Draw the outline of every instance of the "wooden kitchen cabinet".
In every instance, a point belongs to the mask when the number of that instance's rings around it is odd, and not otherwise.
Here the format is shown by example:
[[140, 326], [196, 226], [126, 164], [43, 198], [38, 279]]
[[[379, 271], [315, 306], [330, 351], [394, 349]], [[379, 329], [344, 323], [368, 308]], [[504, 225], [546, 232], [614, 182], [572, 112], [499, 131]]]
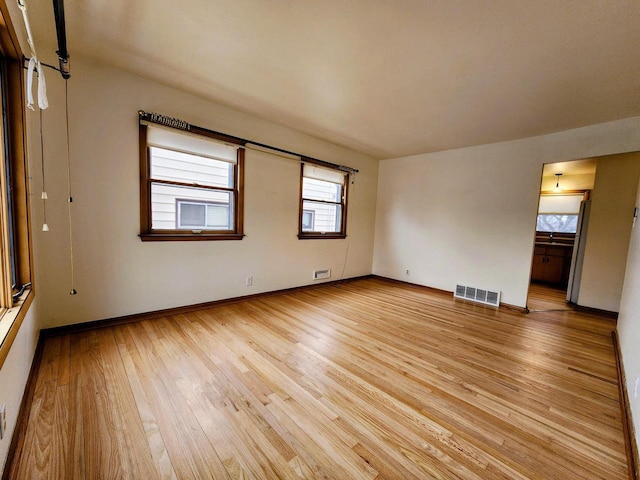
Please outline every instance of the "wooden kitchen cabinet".
[[531, 279], [538, 282], [567, 286], [572, 252], [572, 246], [556, 245], [536, 245], [534, 252]]

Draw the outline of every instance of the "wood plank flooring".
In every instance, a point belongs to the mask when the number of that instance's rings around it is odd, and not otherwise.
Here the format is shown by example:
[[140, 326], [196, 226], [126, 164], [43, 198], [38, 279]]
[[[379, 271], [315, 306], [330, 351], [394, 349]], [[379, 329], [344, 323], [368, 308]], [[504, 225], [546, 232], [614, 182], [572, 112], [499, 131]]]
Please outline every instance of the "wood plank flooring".
[[25, 437], [8, 466], [11, 479], [235, 479], [239, 478], [284, 479], [627, 479], [627, 467], [621, 421], [610, 320], [571, 311], [527, 315], [469, 304], [423, 288], [372, 278], [241, 302], [191, 313], [46, 339]]
[[530, 283], [527, 304], [530, 312], [536, 312], [558, 310], [573, 310], [573, 307], [567, 303], [566, 298], [567, 293], [566, 289], [562, 289], [539, 283]]

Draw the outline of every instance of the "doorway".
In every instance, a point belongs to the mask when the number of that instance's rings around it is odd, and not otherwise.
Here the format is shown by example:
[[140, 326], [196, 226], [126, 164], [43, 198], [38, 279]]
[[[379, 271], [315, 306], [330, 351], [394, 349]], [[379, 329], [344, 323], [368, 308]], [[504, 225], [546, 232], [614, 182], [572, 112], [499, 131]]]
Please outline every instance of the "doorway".
[[527, 305], [531, 312], [555, 311], [573, 309], [569, 300], [577, 299], [580, 283], [582, 262], [588, 225], [589, 197], [594, 186], [597, 162], [594, 158], [575, 161], [549, 164], [543, 166], [542, 178], [536, 227], [534, 251]]

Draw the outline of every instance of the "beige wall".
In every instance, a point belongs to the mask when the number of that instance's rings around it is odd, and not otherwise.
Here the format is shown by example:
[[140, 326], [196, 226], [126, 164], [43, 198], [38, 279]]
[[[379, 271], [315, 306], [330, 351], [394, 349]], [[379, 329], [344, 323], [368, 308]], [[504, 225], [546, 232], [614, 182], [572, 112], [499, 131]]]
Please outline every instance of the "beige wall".
[[0, 371], [0, 405], [5, 404], [7, 409], [7, 432], [0, 442], [0, 472], [2, 472], [7, 459], [8, 450], [16, 423], [17, 417], [28, 377], [37, 342], [39, 331], [37, 308], [38, 299], [37, 295], [20, 328], [7, 357]]
[[[377, 179], [377, 162], [367, 157], [161, 85], [123, 71], [76, 57], [69, 86], [73, 199], [73, 240], [77, 296], [70, 296], [69, 240], [67, 214], [63, 81], [52, 74], [47, 79], [51, 108], [44, 113], [45, 168], [49, 200], [47, 204], [49, 232], [41, 233], [40, 164], [37, 114], [30, 111], [29, 134], [34, 197], [34, 232], [41, 251], [39, 262], [42, 327], [51, 327], [269, 291], [312, 283], [312, 270], [330, 267], [333, 279], [371, 274]], [[139, 238], [139, 171], [137, 113], [139, 109], [166, 114], [200, 126], [265, 143], [360, 169], [350, 190], [347, 233], [347, 240], [297, 240], [300, 162], [247, 150], [245, 182], [245, 237], [242, 241], [142, 243]], [[254, 276], [253, 287], [244, 286], [248, 275]]]
[[[640, 391], [640, 386], [636, 387], [640, 374], [640, 332], [640, 224], [636, 223], [631, 232], [624, 284], [617, 327], [619, 337], [621, 353], [626, 377], [626, 386], [629, 397], [637, 443], [640, 444], [640, 399], [637, 395]], [[640, 207], [640, 188], [637, 183], [638, 194], [635, 200], [635, 206]]]
[[[640, 150], [640, 116], [628, 119], [533, 138], [381, 161], [379, 171], [378, 198], [373, 272], [377, 274], [450, 291], [459, 283], [500, 290], [503, 302], [525, 307], [530, 274], [536, 215], [543, 164]], [[404, 274], [409, 268], [410, 276]]]
[[636, 198], [640, 173], [640, 153], [634, 153], [610, 156], [598, 158], [595, 184], [592, 194], [592, 204], [589, 222], [578, 304], [585, 306], [616, 312], [619, 310], [633, 219], [633, 210]]

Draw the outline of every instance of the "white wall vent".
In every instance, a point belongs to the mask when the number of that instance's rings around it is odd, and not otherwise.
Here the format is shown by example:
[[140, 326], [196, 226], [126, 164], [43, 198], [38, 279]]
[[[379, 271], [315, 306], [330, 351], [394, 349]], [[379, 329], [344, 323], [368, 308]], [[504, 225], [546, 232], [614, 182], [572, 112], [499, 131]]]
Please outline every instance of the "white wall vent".
[[453, 297], [467, 300], [498, 307], [500, 303], [500, 292], [482, 289], [474, 287], [465, 286], [457, 284]]
[[313, 280], [323, 279], [330, 278], [331, 276], [331, 270], [329, 269], [325, 269], [323, 270], [315, 270], [313, 273]]

